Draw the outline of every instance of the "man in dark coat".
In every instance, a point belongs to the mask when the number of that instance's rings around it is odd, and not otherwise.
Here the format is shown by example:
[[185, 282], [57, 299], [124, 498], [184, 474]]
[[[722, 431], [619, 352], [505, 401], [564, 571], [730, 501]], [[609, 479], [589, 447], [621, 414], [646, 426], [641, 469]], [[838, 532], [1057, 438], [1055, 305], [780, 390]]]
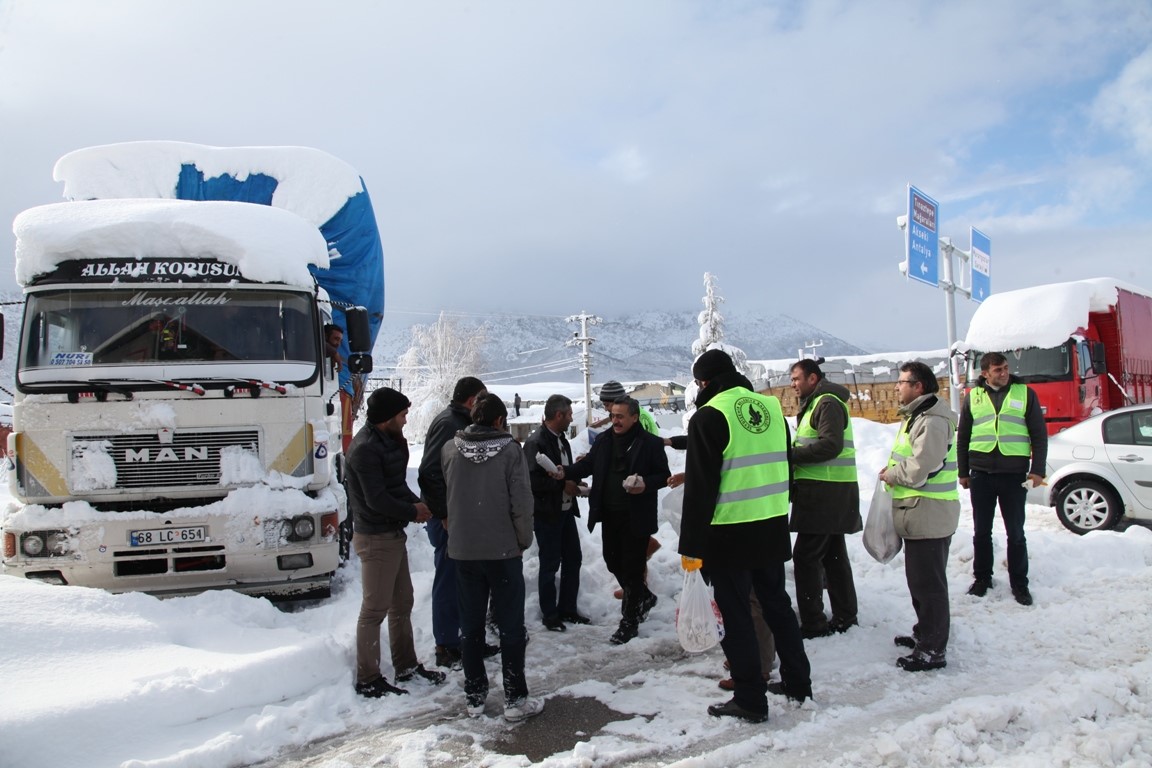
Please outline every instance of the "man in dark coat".
[[[572, 401], [564, 395], [554, 394], [545, 403], [543, 423], [524, 441], [524, 452], [528, 465], [534, 501], [533, 525], [539, 552], [538, 596], [544, 625], [549, 631], [564, 632], [567, 624], [587, 624], [591, 621], [577, 611], [582, 553], [576, 519], [580, 514], [577, 498], [580, 490], [575, 481], [555, 478], [538, 462], [537, 457], [544, 456], [557, 468], [572, 464], [573, 459], [566, 433], [573, 420]], [[560, 571], [560, 590], [557, 598], [556, 571]]]
[[407, 692], [388, 683], [380, 672], [380, 630], [383, 620], [387, 618], [392, 662], [398, 683], [419, 679], [435, 684], [444, 682], [445, 674], [427, 670], [418, 661], [414, 647], [411, 620], [413, 593], [406, 548], [405, 525], [427, 521], [431, 515], [429, 509], [407, 485], [408, 444], [403, 432], [410, 402], [401, 392], [382, 387], [371, 394], [367, 402], [367, 422], [352, 441], [346, 464], [346, 485], [355, 528], [353, 544], [361, 562], [363, 596], [356, 632], [357, 667], [355, 689], [360, 695], [371, 698]]
[[970, 492], [973, 513], [974, 581], [967, 593], [982, 598], [993, 585], [993, 525], [998, 501], [1007, 537], [1007, 560], [1011, 591], [1017, 602], [1027, 606], [1034, 602], [1029, 588], [1027, 543], [1024, 530], [1027, 488], [1042, 485], [1045, 476], [1048, 436], [1042, 408], [1035, 391], [1011, 374], [1007, 358], [1003, 354], [992, 352], [983, 355], [980, 362], [982, 374], [963, 401], [957, 433], [958, 484]]
[[644, 430], [640, 424], [639, 402], [626, 396], [610, 405], [611, 433], [595, 442], [587, 455], [564, 469], [565, 480], [578, 480], [592, 475], [593, 479], [590, 495], [589, 531], [602, 522], [602, 548], [606, 565], [623, 587], [622, 616], [618, 630], [610, 637], [613, 644], [624, 644], [638, 635], [638, 626], [658, 600], [645, 584], [645, 565], [650, 536], [657, 531], [657, 492], [666, 486], [670, 473], [662, 439]]
[[[857, 596], [844, 536], [862, 531], [852, 427], [847, 404], [849, 393], [845, 387], [828, 381], [816, 361], [803, 358], [791, 367], [791, 385], [801, 400], [792, 448], [793, 483], [790, 529], [797, 534], [793, 547], [793, 568], [801, 630], [805, 639], [843, 632], [857, 623]], [[824, 613], [823, 595], [826, 584], [832, 615], [831, 622]]]
[[[432, 590], [432, 610], [433, 632], [436, 643], [436, 662], [438, 666], [449, 667], [459, 666], [461, 658], [455, 569], [448, 552], [448, 532], [444, 522], [447, 512], [446, 484], [441, 464], [441, 451], [444, 445], [453, 439], [457, 432], [466, 428], [472, 423], [470, 412], [478, 396], [486, 391], [485, 385], [477, 377], [467, 376], [457, 380], [450, 404], [431, 422], [424, 443], [424, 452], [419, 469], [418, 481], [423, 499], [431, 511], [433, 519], [429, 520], [426, 527], [429, 540], [433, 546], [435, 571]], [[488, 649], [490, 654], [497, 649]]]
[[731, 701], [708, 707], [709, 714], [763, 722], [768, 716], [766, 689], [750, 608], [750, 597], [754, 590], [775, 640], [783, 682], [772, 690], [799, 701], [811, 697], [810, 665], [785, 583], [784, 563], [792, 557], [787, 515], [789, 430], [776, 399], [753, 393], [750, 382], [737, 371], [729, 355], [715, 348], [700, 355], [692, 369], [700, 389], [696, 399], [697, 410], [689, 422], [683, 509], [679, 547], [686, 568], [698, 567], [701, 559], [724, 620], [725, 634], [722, 642], [735, 686]]

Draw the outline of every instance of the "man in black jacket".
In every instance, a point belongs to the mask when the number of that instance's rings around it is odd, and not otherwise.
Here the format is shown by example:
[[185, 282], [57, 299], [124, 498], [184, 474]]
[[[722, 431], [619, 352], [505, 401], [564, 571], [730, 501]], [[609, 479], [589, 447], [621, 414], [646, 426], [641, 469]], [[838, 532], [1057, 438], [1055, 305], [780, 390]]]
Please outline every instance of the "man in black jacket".
[[[446, 484], [441, 463], [441, 453], [443, 446], [454, 438], [457, 432], [466, 428], [472, 423], [470, 413], [477, 397], [486, 391], [485, 385], [477, 377], [467, 376], [457, 380], [451, 402], [431, 423], [424, 444], [424, 452], [418, 472], [418, 480], [423, 500], [429, 507], [433, 519], [429, 520], [426, 527], [429, 540], [433, 546], [435, 570], [432, 591], [432, 610], [433, 632], [436, 643], [436, 662], [438, 666], [449, 667], [459, 666], [461, 661], [459, 616], [456, 592], [456, 576], [453, 562], [448, 555], [448, 531], [444, 524], [447, 513]], [[489, 655], [497, 649], [487, 649]]]
[[388, 619], [391, 656], [397, 683], [419, 678], [435, 685], [444, 682], [445, 674], [427, 670], [417, 661], [410, 618], [414, 600], [407, 555], [405, 527], [408, 523], [428, 521], [431, 516], [429, 509], [407, 485], [408, 444], [403, 434], [410, 401], [400, 392], [382, 387], [371, 394], [367, 402], [367, 422], [352, 441], [346, 463], [346, 482], [349, 505], [354, 516], [354, 547], [361, 562], [363, 598], [356, 631], [357, 663], [355, 690], [361, 695], [372, 698], [408, 692], [388, 683], [380, 671], [380, 629], [384, 618]]
[[1045, 477], [1048, 436], [1042, 408], [1035, 392], [1011, 374], [1007, 359], [1003, 354], [991, 352], [983, 355], [980, 362], [981, 376], [963, 401], [957, 432], [957, 461], [959, 484], [970, 491], [973, 514], [974, 581], [967, 593], [982, 598], [992, 586], [993, 558], [992, 530], [998, 501], [1007, 536], [1007, 559], [1011, 591], [1017, 602], [1027, 606], [1033, 602], [1029, 587], [1027, 546], [1024, 529], [1027, 491], [1024, 485], [1039, 486]]
[[[539, 550], [538, 596], [544, 625], [550, 631], [562, 632], [566, 630], [565, 622], [575, 624], [587, 624], [591, 621], [577, 611], [582, 553], [576, 518], [580, 515], [577, 499], [579, 488], [574, 480], [556, 479], [537, 462], [537, 455], [543, 455], [558, 468], [572, 464], [573, 459], [566, 432], [573, 420], [572, 401], [564, 395], [554, 394], [545, 403], [543, 422], [524, 442], [524, 452], [528, 465], [534, 501], [534, 531]], [[556, 576], [558, 569], [560, 573], [559, 599], [557, 599]]]
[[611, 434], [596, 440], [588, 454], [563, 470], [567, 480], [578, 480], [592, 475], [593, 479], [590, 495], [589, 531], [602, 522], [602, 549], [607, 568], [617, 578], [623, 589], [621, 623], [611, 638], [612, 644], [623, 645], [638, 635], [638, 627], [658, 600], [647, 587], [644, 577], [649, 538], [657, 529], [657, 492], [665, 486], [670, 473], [662, 439], [640, 427], [639, 402], [627, 396], [610, 405]]
[[[800, 701], [811, 697], [810, 665], [785, 583], [784, 563], [791, 558], [791, 541], [788, 526], [789, 447], [788, 428], [777, 399], [757, 394], [726, 353], [715, 348], [702, 354], [692, 366], [700, 390], [696, 400], [697, 411], [689, 422], [682, 521], [679, 548], [686, 569], [702, 567], [712, 583], [725, 628], [722, 646], [730, 665], [734, 687], [732, 700], [708, 708], [709, 714], [762, 722], [768, 717], [767, 689]], [[749, 605], [753, 590], [762, 607], [764, 619], [774, 636], [783, 682], [770, 688], [764, 678]]]

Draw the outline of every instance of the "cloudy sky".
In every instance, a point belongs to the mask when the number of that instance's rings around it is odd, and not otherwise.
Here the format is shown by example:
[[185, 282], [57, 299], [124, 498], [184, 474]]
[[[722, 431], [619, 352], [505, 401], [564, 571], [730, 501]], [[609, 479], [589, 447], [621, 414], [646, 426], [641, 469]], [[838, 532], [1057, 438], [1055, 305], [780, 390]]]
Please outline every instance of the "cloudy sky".
[[[0, 0], [0, 219], [62, 197], [51, 171], [56, 158], [77, 147], [143, 139], [169, 139], [222, 146], [303, 145], [324, 149], [358, 168], [372, 194], [386, 251], [387, 311], [409, 313], [512, 311], [562, 316], [585, 310], [608, 317], [639, 309], [699, 309], [704, 271], [716, 274], [727, 312], [787, 313], [870, 350], [939, 348], [945, 346], [944, 293], [900, 277], [905, 242], [895, 218], [905, 212], [909, 182], [940, 201], [940, 233], [967, 250], [972, 224], [991, 236], [993, 291], [1106, 275], [1152, 288], [1152, 4], [1147, 0], [772, 2], [714, 0], [395, 2]], [[961, 336], [974, 304], [958, 299]], [[10, 255], [14, 238], [5, 224], [0, 249]], [[16, 286], [8, 268], [0, 271], [0, 290]], [[875, 312], [876, 296], [889, 296], [891, 311]]]

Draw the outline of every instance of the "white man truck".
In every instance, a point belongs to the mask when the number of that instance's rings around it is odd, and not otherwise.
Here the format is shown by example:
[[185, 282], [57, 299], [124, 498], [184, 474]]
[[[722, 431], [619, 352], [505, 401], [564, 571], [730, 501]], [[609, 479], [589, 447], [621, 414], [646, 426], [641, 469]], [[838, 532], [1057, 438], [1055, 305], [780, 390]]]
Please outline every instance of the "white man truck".
[[[370, 352], [383, 310], [383, 276], [379, 234], [363, 182], [351, 167], [325, 153], [305, 148], [217, 148], [170, 142], [145, 142], [88, 148], [62, 157], [54, 170], [70, 201], [31, 209], [16, 217], [16, 270], [26, 298], [16, 366], [13, 429], [6, 448], [13, 499], [1, 519], [4, 573], [54, 583], [171, 595], [226, 588], [279, 600], [326, 596], [340, 560], [347, 514], [340, 474], [342, 382], [371, 370]], [[325, 349], [323, 330], [331, 322], [347, 330], [339, 357]]]

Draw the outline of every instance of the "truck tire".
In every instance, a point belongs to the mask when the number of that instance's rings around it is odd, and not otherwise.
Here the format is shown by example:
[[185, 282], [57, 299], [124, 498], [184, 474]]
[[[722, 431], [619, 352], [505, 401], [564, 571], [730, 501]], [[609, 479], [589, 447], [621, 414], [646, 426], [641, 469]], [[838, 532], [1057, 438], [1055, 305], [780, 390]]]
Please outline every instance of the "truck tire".
[[1113, 489], [1105, 483], [1097, 480], [1076, 479], [1063, 486], [1058, 493], [1056, 507], [1057, 515], [1064, 526], [1069, 530], [1079, 535], [1098, 530], [1106, 530], [1114, 528], [1122, 516], [1122, 503]]

